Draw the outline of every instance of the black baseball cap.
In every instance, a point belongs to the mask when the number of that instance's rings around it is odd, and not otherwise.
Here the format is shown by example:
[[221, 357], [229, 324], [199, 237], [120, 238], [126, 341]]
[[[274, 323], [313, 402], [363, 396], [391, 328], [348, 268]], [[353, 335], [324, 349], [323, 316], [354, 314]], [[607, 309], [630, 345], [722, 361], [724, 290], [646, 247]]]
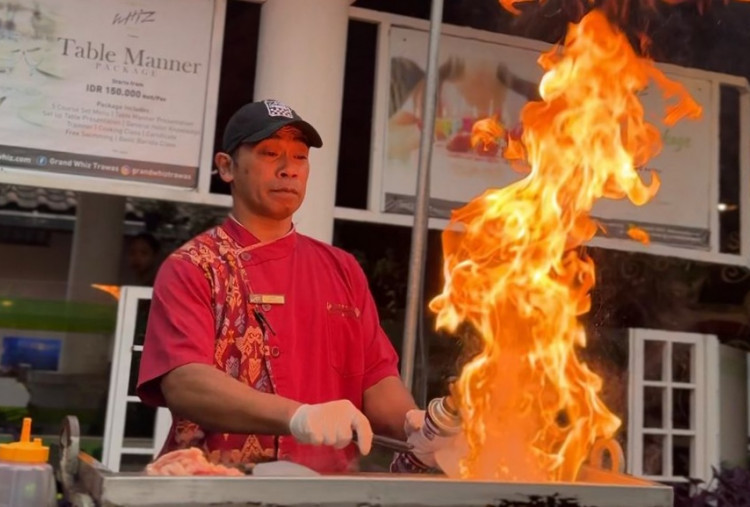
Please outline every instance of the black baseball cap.
[[269, 99], [246, 104], [234, 113], [226, 125], [223, 138], [222, 148], [225, 153], [230, 153], [243, 143], [253, 143], [261, 141], [269, 137], [283, 127], [290, 125], [299, 128], [305, 137], [308, 146], [318, 148], [322, 147], [322, 139], [312, 125], [303, 120], [295, 111], [280, 101]]

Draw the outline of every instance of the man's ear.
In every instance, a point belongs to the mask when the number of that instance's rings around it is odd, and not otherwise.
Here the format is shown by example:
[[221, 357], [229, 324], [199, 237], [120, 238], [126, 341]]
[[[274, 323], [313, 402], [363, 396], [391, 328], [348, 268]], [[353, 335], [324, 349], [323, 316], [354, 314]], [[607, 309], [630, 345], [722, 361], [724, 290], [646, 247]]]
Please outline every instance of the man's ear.
[[222, 152], [218, 152], [215, 156], [215, 164], [218, 169], [219, 175], [222, 180], [227, 183], [231, 183], [233, 180], [233, 162], [232, 158], [229, 154]]

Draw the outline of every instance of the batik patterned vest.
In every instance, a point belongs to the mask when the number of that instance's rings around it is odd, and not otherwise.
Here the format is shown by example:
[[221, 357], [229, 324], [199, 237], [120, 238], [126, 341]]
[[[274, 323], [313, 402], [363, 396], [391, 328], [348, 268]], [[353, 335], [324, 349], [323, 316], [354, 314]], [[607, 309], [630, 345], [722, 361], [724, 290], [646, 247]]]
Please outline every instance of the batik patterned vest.
[[[215, 324], [215, 343], [214, 366], [259, 391], [270, 393], [274, 392], [269, 363], [266, 359], [269, 353], [264, 331], [254, 316], [253, 307], [249, 300], [250, 292], [248, 276], [242, 262], [242, 256], [247, 249], [240, 246], [220, 227], [216, 227], [193, 239], [172, 254], [195, 265], [202, 271], [210, 286]], [[269, 435], [229, 434], [208, 432], [195, 423], [181, 418], [175, 418], [167, 447], [171, 450], [193, 447], [202, 448], [211, 462], [224, 464], [255, 463], [275, 459], [277, 448], [276, 437]]]

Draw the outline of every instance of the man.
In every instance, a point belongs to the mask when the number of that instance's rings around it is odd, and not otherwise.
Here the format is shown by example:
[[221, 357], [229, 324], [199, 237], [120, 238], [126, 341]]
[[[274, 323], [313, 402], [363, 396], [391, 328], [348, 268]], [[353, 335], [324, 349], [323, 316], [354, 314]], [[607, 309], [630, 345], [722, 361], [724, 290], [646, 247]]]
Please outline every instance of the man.
[[228, 464], [285, 459], [325, 472], [345, 471], [358, 455], [370, 452], [373, 431], [404, 439], [406, 414], [417, 407], [398, 376], [396, 353], [379, 325], [377, 312], [364, 274], [352, 255], [295, 232], [291, 217], [304, 200], [309, 169], [308, 148], [323, 146], [318, 132], [287, 106], [277, 101], [266, 100], [245, 105], [227, 122], [222, 149], [214, 158], [221, 178], [231, 186], [233, 203], [230, 217], [223, 224], [201, 234], [174, 252], [162, 265], [156, 279], [138, 381], [138, 394], [146, 404], [168, 406], [173, 415], [173, 424], [162, 452], [195, 446], [202, 448], [212, 462]]
[[133, 237], [128, 244], [127, 257], [127, 265], [130, 271], [128, 274], [128, 280], [123, 284], [130, 285], [153, 286], [159, 263], [160, 243], [151, 233], [143, 232]]

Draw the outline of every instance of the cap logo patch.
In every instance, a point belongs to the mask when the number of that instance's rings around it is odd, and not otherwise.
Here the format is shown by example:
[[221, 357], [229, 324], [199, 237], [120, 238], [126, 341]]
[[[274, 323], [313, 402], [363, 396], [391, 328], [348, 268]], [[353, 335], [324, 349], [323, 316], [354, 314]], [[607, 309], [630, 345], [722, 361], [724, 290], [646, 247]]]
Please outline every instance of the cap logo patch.
[[281, 102], [276, 100], [265, 100], [264, 103], [267, 109], [269, 116], [274, 117], [286, 117], [292, 119], [294, 118], [292, 110], [287, 106]]

